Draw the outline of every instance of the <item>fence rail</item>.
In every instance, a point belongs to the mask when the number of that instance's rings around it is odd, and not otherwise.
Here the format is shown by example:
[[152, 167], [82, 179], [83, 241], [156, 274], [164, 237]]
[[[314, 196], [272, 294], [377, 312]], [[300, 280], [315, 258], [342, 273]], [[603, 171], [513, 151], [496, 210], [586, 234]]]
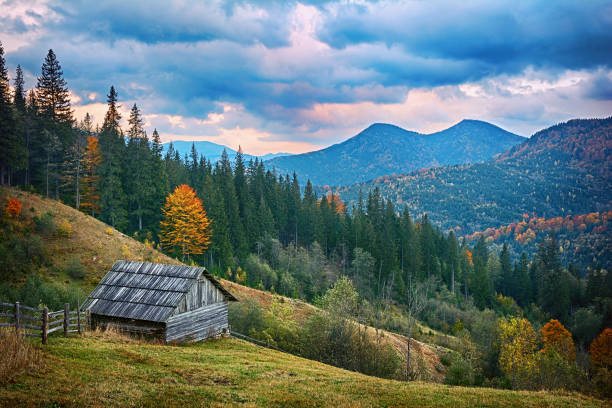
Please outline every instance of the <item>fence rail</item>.
[[[41, 338], [43, 344], [46, 344], [49, 335], [54, 332], [63, 331], [65, 337], [71, 333], [82, 333], [89, 325], [90, 320], [88, 312], [83, 311], [77, 306], [77, 310], [70, 311], [70, 305], [66, 303], [63, 310], [59, 311], [49, 312], [48, 308], [40, 309], [20, 304], [19, 302], [12, 303], [0, 302], [0, 309], [5, 311], [0, 313], [0, 327], [14, 327], [17, 332], [23, 332], [24, 336]], [[8, 308], [12, 309], [12, 313], [5, 312]]]
[[264, 341], [256, 339], [253, 338], [243, 334], [233, 331], [230, 330], [230, 336], [250, 342], [261, 346], [264, 347], [270, 348], [278, 351], [287, 353], [292, 354], [273, 345], [268, 341]]

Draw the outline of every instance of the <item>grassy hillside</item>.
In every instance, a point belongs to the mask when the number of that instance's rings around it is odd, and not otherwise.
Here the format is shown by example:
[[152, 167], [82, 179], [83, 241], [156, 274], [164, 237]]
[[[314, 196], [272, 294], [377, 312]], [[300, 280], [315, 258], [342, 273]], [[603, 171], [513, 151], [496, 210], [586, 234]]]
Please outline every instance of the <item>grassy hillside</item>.
[[540, 392], [520, 392], [479, 388], [454, 387], [418, 382], [411, 383], [380, 379], [336, 368], [235, 340], [226, 339], [185, 346], [164, 346], [139, 342], [115, 335], [93, 333], [81, 338], [53, 338], [48, 347], [41, 347], [45, 363], [41, 371], [18, 377], [14, 383], [0, 386], [0, 406], [22, 407], [41, 406], [79, 407], [84, 406], [151, 407], [165, 406], [172, 407], [199, 406], [223, 407], [227, 406], [304, 407], [389, 407], [408, 406], [431, 407], [465, 406], [474, 407], [592, 407], [607, 406], [604, 402], [576, 394]]
[[[40, 267], [38, 274], [54, 284], [65, 287], [78, 287], [81, 292], [81, 302], [93, 290], [112, 265], [118, 259], [179, 264], [180, 262], [158, 251], [150, 245], [146, 245], [123, 234], [104, 223], [57, 201], [14, 189], [0, 188], [0, 202], [5, 202], [7, 197], [19, 199], [23, 204], [22, 215], [24, 219], [21, 223], [26, 225], [35, 217], [40, 217], [47, 213], [51, 214], [55, 226], [70, 225], [70, 234], [53, 233], [44, 235], [48, 263]], [[254, 299], [267, 311], [275, 301], [280, 300], [291, 308], [291, 315], [298, 325], [303, 324], [309, 316], [316, 312], [317, 308], [300, 300], [288, 298], [221, 279], [222, 284], [240, 300]], [[438, 382], [443, 381], [446, 368], [440, 363], [439, 353], [445, 350], [440, 347], [423, 343], [412, 339], [411, 356], [423, 362], [423, 378]], [[78, 258], [85, 271], [84, 279], [72, 279], [66, 272], [66, 267], [74, 256]], [[405, 354], [406, 340], [404, 336], [385, 332], [385, 339], [401, 354]], [[26, 275], [16, 277], [13, 283], [17, 285], [26, 278]], [[422, 327], [422, 332], [433, 332], [429, 328]], [[374, 335], [374, 328], [369, 328], [370, 333]]]

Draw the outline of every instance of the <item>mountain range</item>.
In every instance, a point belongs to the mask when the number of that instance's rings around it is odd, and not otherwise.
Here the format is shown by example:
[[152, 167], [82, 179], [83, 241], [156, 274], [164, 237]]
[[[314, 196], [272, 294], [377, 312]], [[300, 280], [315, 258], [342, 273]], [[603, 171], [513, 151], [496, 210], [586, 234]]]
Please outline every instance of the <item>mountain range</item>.
[[[234, 160], [237, 153], [237, 151], [223, 145], [207, 141], [190, 141], [177, 140], [165, 143], [162, 145], [163, 149], [163, 154], [165, 155], [169, 149], [171, 143], [174, 150], [179, 152], [180, 156], [190, 155], [192, 146], [195, 146], [198, 155], [202, 155], [212, 162], [218, 161], [221, 157], [223, 150], [226, 150], [230, 160]], [[245, 160], [258, 158], [265, 161], [279, 156], [290, 155], [290, 153], [270, 153], [262, 156], [257, 156], [243, 153]]]
[[315, 185], [328, 185], [337, 186], [348, 185], [386, 175], [407, 173], [419, 169], [457, 164], [483, 162], [521, 143], [525, 138], [509, 132], [489, 123], [476, 120], [464, 120], [449, 128], [432, 134], [423, 134], [403, 129], [397, 126], [381, 123], [373, 124], [352, 138], [324, 149], [307, 153], [273, 158], [267, 162], [267, 167], [273, 168], [280, 174], [296, 172], [301, 183], [305, 183], [308, 178]]
[[605, 119], [572, 120], [541, 131], [494, 159], [485, 162], [424, 169], [401, 175], [389, 175], [365, 182], [339, 188], [335, 190], [349, 206], [357, 201], [360, 194], [365, 197], [371, 191], [379, 191], [381, 196], [390, 200], [397, 206], [406, 206], [416, 218], [426, 213], [433, 222], [445, 230], [453, 229], [460, 235], [469, 234], [522, 220], [524, 214], [546, 218], [605, 211], [612, 208], [612, 117]]

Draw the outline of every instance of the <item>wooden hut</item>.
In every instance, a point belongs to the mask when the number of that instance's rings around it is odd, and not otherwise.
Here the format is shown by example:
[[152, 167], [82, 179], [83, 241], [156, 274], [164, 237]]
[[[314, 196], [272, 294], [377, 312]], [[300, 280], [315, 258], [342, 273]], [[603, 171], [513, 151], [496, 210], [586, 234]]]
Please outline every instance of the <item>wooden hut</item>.
[[156, 336], [166, 342], [179, 341], [197, 341], [226, 332], [228, 328], [228, 302], [238, 300], [202, 267], [123, 261], [117, 261], [89, 297], [87, 307], [90, 312], [92, 327], [106, 327], [110, 325], [124, 331]]

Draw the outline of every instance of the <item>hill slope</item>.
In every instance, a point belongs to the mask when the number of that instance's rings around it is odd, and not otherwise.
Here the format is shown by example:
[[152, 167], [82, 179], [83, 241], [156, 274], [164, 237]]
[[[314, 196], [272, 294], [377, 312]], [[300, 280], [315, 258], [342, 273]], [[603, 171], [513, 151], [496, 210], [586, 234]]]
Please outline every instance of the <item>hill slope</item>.
[[281, 173], [291, 173], [295, 171], [303, 184], [309, 178], [314, 185], [347, 185], [385, 175], [405, 173], [418, 169], [456, 164], [480, 162], [487, 160], [521, 142], [523, 138], [486, 122], [471, 120], [465, 120], [445, 130], [427, 135], [405, 130], [399, 127], [387, 124], [374, 124], [355, 136], [343, 142], [318, 151], [296, 155], [280, 157], [267, 161], [268, 167], [274, 167]]
[[503, 244], [507, 244], [514, 259], [517, 260], [524, 251], [529, 259], [536, 253], [538, 244], [550, 233], [554, 233], [561, 249], [560, 255], [561, 262], [565, 265], [572, 264], [582, 270], [592, 265], [599, 265], [606, 270], [612, 270], [612, 236], [609, 232], [612, 228], [612, 211], [594, 213], [557, 217], [550, 219], [531, 217], [525, 213], [521, 221], [495, 228], [491, 228], [465, 236], [466, 240], [472, 244], [483, 235], [486, 241], [500, 251]]
[[[600, 144], [609, 146], [612, 136], [612, 119], [571, 121], [540, 132], [498, 159], [476, 164], [452, 166], [423, 170], [404, 175], [383, 177], [337, 190], [344, 201], [355, 202], [361, 189], [364, 194], [375, 188], [379, 188], [383, 196], [394, 201], [399, 206], [406, 206], [415, 217], [427, 213], [432, 221], [445, 230], [454, 229], [462, 235], [520, 221], [525, 213], [547, 218], [592, 212], [605, 211], [612, 208], [612, 179], [609, 172], [602, 171], [610, 166], [612, 154], [591, 161], [591, 155], [575, 154], [574, 150], [584, 152], [591, 146], [592, 135], [601, 140]], [[570, 150], [565, 148], [569, 139], [575, 147]]]
[[[54, 233], [44, 235], [44, 245], [48, 255], [45, 264], [36, 272], [48, 281], [63, 287], [79, 287], [81, 292], [80, 301], [84, 299], [96, 286], [117, 259], [176, 264], [180, 262], [158, 251], [150, 245], [146, 245], [123, 234], [100, 221], [57, 201], [14, 189], [0, 188], [0, 202], [4, 202], [9, 197], [18, 199], [23, 205], [23, 227], [30, 227], [31, 218], [50, 213], [54, 222], [57, 226], [68, 223], [72, 227], [69, 236]], [[219, 279], [226, 288], [240, 300], [255, 299], [266, 311], [278, 300], [291, 307], [291, 314], [298, 324], [303, 324], [305, 320], [319, 309], [300, 300], [282, 297], [278, 295], [237, 284], [223, 279]], [[423, 376], [439, 382], [444, 379], [444, 369], [439, 360], [440, 348], [417, 341], [413, 339], [411, 343], [411, 357], [419, 356], [425, 363], [425, 372]], [[385, 338], [402, 356], [406, 348], [406, 337], [397, 334], [385, 332]], [[68, 263], [76, 256], [86, 271], [83, 279], [74, 279], [66, 271]], [[27, 275], [11, 276], [14, 285], [25, 279]], [[369, 328], [372, 334], [375, 329]]]
[[544, 406], [567, 407], [593, 407], [606, 406], [605, 402], [577, 394], [565, 394], [546, 392], [521, 392], [480, 388], [454, 387], [416, 382], [403, 382], [374, 378], [234, 340], [227, 339], [186, 346], [163, 346], [136, 342], [132, 340], [93, 333], [83, 338], [52, 338], [49, 346], [41, 347], [46, 366], [42, 372], [19, 376], [17, 383], [0, 388], [0, 405], [13, 407], [52, 406], [70, 407], [76, 406], [159, 407], [211, 406], [216, 407], [234, 406], [297, 407], [380, 407], [403, 406], [436, 407], [539, 407]]

